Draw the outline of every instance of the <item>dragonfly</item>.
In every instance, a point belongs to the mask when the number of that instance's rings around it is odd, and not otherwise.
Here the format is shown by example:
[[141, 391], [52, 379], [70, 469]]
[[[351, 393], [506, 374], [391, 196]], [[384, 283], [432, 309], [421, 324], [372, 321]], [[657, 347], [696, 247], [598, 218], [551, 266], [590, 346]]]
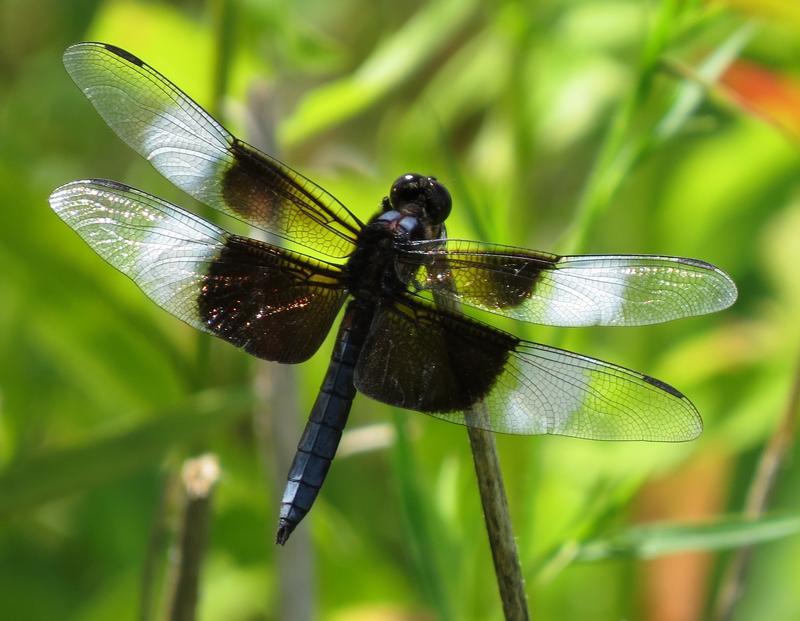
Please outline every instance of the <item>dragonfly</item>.
[[67, 48], [63, 61], [70, 76], [112, 130], [171, 182], [199, 202], [248, 225], [269, 241], [240, 235], [141, 190], [104, 178], [73, 181], [55, 190], [49, 200], [55, 213], [107, 262], [130, 278], [158, 305], [191, 326], [222, 339], [260, 359], [290, 364], [301, 363], [316, 353], [344, 308], [329, 364], [292, 463], [280, 507], [277, 542], [283, 544], [314, 504], [332, 463], [356, 393], [393, 406], [424, 413], [443, 420], [505, 434], [553, 434], [599, 440], [688, 441], [700, 435], [703, 422], [691, 401], [671, 385], [642, 373], [576, 353], [519, 338], [462, 312], [465, 307], [525, 322], [553, 326], [643, 326], [726, 309], [738, 294], [733, 279], [715, 266], [697, 259], [650, 255], [561, 255], [483, 242], [447, 238], [445, 224], [453, 203], [449, 191], [436, 177], [413, 173], [399, 176], [366, 223], [327, 191], [285, 164], [236, 138], [168, 79], [133, 54], [109, 44], [88, 41]]

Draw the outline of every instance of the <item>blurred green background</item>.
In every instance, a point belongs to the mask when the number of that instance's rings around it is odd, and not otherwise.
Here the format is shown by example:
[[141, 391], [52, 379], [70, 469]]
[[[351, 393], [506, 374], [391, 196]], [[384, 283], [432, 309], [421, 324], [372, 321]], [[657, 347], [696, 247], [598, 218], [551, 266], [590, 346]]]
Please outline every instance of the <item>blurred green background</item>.
[[502, 619], [465, 430], [358, 397], [347, 434], [316, 508], [283, 550], [272, 544], [286, 466], [328, 361], [330, 340], [310, 363], [292, 369], [257, 363], [224, 343], [210, 343], [160, 309], [86, 247], [49, 209], [46, 196], [61, 183], [90, 176], [117, 179], [191, 208], [197, 208], [114, 136], [69, 79], [60, 62], [67, 44], [98, 39], [129, 49], [166, 75], [246, 140], [268, 150], [320, 183], [366, 220], [399, 174], [410, 170], [438, 176], [455, 197], [449, 234], [558, 252], [657, 253], [704, 258], [728, 271], [740, 287], [740, 300], [727, 312], [648, 328], [559, 330], [503, 324], [518, 334], [644, 371], [676, 386], [695, 402], [707, 425], [700, 440], [680, 445], [619, 444], [556, 438], [500, 437], [498, 443], [531, 606], [535, 619], [710, 619], [734, 547], [758, 541], [733, 619], [800, 619], [800, 470], [789, 425], [781, 437], [787, 449], [765, 517], [749, 523], [740, 519], [763, 448], [790, 412], [800, 346], [800, 11], [795, 1], [545, 0], [534, 2], [311, 0], [112, 1], [0, 0], [0, 618], [12, 620], [162, 619], [169, 591], [182, 498], [178, 481], [182, 460], [207, 451], [217, 455], [222, 473], [214, 497], [198, 618], [212, 620], [301, 620]]

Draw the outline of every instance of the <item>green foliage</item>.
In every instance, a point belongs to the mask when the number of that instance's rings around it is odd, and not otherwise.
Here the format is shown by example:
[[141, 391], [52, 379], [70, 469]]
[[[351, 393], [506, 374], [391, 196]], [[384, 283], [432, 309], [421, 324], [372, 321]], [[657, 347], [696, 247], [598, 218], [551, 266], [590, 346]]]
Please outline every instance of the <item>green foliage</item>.
[[714, 523], [694, 525], [672, 524], [640, 526], [609, 539], [587, 542], [579, 547], [575, 554], [575, 559], [579, 561], [593, 561], [616, 557], [631, 557], [648, 559], [686, 551], [701, 551], [730, 549], [780, 539], [800, 532], [800, 518], [795, 516], [770, 517], [754, 520], [747, 520], [740, 518], [725, 519]]
[[[181, 458], [207, 449], [218, 454], [223, 473], [216, 495], [200, 608], [204, 620], [282, 618], [279, 585], [289, 571], [285, 556], [271, 545], [284, 469], [249, 414], [258, 411], [295, 442], [329, 357], [330, 340], [313, 360], [289, 372], [290, 408], [268, 398], [264, 380], [278, 374], [225, 345], [204, 340], [150, 303], [135, 286], [106, 265], [54, 216], [46, 202], [51, 189], [69, 180], [91, 177], [115, 178], [193, 209], [192, 203], [140, 161], [110, 132], [70, 82], [59, 61], [64, 47], [79, 40], [104, 40], [129, 49], [156, 67], [246, 139], [270, 146], [280, 157], [333, 192], [365, 220], [374, 212], [393, 179], [407, 170], [436, 174], [455, 196], [448, 234], [555, 251], [660, 253], [705, 258], [730, 272], [741, 289], [738, 305], [723, 314], [646, 328], [561, 330], [498, 323], [521, 335], [645, 371], [680, 388], [695, 401], [707, 425], [700, 441], [678, 445], [613, 444], [558, 438], [497, 439], [535, 619], [641, 619], [653, 559], [685, 551], [706, 551], [714, 563], [695, 607], [707, 611], [729, 550], [759, 543], [736, 620], [800, 617], [800, 597], [789, 581], [799, 570], [800, 463], [794, 459], [780, 473], [769, 516], [747, 522], [738, 517], [759, 453], [785, 409], [800, 347], [800, 193], [797, 144], [779, 121], [754, 115], [717, 83], [742, 57], [757, 65], [790, 95], [799, 80], [800, 31], [790, 8], [782, 15], [778, 0], [766, 15], [743, 0], [738, 12], [719, 3], [618, 0], [477, 3], [453, 0], [407, 3], [222, 0], [207, 2], [0, 0], [0, 417], [0, 602], [3, 619], [81, 619], [138, 618], [143, 566], [153, 561], [159, 611], [176, 506], [164, 489]], [[320, 619], [387, 618], [500, 619], [501, 615], [465, 431], [358, 397], [349, 425], [355, 431], [377, 423], [380, 441], [341, 454], [307, 524], [313, 546], [313, 593]], [[160, 519], [169, 534], [153, 556], [148, 550]]]

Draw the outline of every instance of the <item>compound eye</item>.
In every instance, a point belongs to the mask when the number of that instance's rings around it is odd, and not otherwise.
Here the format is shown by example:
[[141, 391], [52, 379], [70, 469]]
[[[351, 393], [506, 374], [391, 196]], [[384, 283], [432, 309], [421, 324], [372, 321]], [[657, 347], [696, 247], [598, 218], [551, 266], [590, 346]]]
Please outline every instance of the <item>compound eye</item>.
[[444, 222], [449, 215], [452, 205], [452, 200], [449, 191], [433, 177], [427, 178], [426, 197], [426, 211], [427, 215], [432, 222], [438, 224]]
[[420, 202], [423, 197], [423, 187], [425, 178], [421, 175], [415, 174], [405, 174], [398, 178], [393, 184], [390, 193], [390, 198], [395, 209], [401, 208], [403, 205]]

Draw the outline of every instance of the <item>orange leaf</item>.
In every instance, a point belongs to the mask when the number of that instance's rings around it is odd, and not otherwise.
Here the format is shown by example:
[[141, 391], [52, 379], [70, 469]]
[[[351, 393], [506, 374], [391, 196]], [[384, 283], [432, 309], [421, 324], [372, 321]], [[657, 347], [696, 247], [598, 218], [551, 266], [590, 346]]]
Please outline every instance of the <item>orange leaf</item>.
[[739, 60], [732, 64], [721, 78], [720, 85], [725, 93], [744, 109], [761, 118], [775, 125], [800, 141], [800, 83], [797, 79], [774, 71], [752, 62]]

